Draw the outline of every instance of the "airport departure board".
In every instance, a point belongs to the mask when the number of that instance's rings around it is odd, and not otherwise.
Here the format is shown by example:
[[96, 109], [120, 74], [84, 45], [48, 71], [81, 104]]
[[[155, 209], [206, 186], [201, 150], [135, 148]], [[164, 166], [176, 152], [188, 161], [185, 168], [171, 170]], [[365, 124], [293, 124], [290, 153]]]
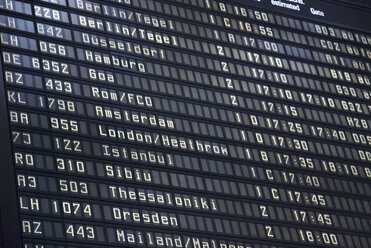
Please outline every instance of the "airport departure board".
[[314, 247], [349, 248], [371, 248], [371, 5], [355, 1], [307, 0], [97, 0], [0, 0], [1, 79], [0, 84], [0, 244], [3, 248], [117, 248], [121, 247], [222, 248], [307, 248]]

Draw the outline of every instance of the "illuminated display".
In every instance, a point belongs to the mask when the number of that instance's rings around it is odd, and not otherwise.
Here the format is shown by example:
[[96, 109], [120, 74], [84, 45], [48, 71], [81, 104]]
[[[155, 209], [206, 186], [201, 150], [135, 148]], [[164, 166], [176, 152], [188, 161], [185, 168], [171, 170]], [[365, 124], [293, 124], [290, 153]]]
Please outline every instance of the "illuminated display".
[[331, 1], [297, 0], [238, 0], [230, 1], [208, 0], [109, 0], [101, 1], [79, 0], [0, 0], [1, 101], [0, 106], [0, 183], [0, 246], [6, 248], [131, 247], [239, 248], [335, 247], [344, 248], [371, 248], [371, 131], [371, 6]]

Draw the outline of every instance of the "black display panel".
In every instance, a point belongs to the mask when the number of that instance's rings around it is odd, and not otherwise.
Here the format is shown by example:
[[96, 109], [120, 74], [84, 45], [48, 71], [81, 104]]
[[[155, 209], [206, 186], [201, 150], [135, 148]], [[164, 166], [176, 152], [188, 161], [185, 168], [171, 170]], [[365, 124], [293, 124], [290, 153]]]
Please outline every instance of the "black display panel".
[[317, 247], [364, 248], [371, 247], [371, 199], [370, 191], [371, 169], [371, 5], [365, 1], [267, 0], [236, 0], [232, 1], [202, 0], [33, 0], [0, 0], [0, 46], [1, 58], [0, 75], [0, 246], [6, 248], [158, 247], [211, 248], [260, 248]]

